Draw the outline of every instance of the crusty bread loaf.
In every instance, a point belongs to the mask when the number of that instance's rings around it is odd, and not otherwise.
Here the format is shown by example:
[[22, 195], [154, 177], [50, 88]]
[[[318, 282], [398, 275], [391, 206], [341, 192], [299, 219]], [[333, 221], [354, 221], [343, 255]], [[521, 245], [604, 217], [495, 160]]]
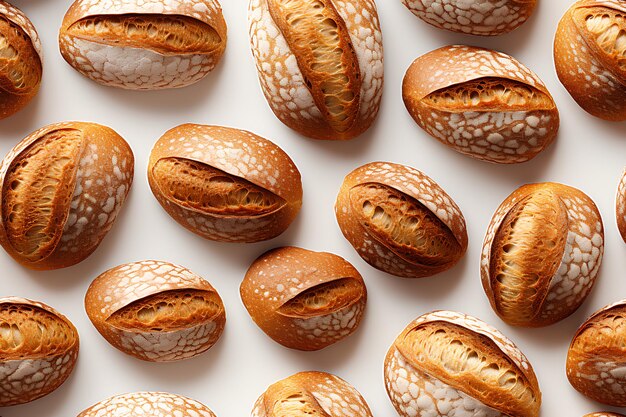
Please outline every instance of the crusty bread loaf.
[[554, 55], [556, 70], [560, 80], [576, 102], [586, 111], [595, 116], [610, 121], [626, 121], [626, 67], [624, 63], [624, 55], [626, 51], [626, 43], [623, 38], [626, 30], [626, 2], [619, 0], [580, 0], [573, 4], [560, 21], [554, 43]]
[[251, 417], [298, 417], [302, 416], [311, 417], [373, 417], [369, 407], [358, 391], [345, 381], [334, 375], [322, 372], [300, 372], [273, 384], [256, 401]]
[[541, 392], [532, 367], [521, 351], [508, 339], [496, 329], [473, 317], [449, 311], [437, 311], [421, 316], [408, 325], [391, 346], [385, 361], [385, 382], [388, 394], [395, 408], [402, 417], [487, 416], [538, 417], [541, 403]]
[[113, 224], [126, 198], [132, 182], [134, 170], [134, 156], [128, 144], [110, 128], [92, 123], [69, 122], [50, 125], [31, 134], [12, 149], [0, 164], [0, 194], [1, 204], [0, 227], [0, 243], [11, 256], [25, 267], [42, 270], [68, 267], [84, 260], [96, 249]]
[[16, 405], [26, 403], [47, 395], [64, 383], [74, 369], [79, 350], [79, 336], [75, 327], [67, 318], [45, 304], [18, 297], [2, 297], [0, 301], [0, 407]]
[[624, 417], [624, 415], [616, 413], [610, 412], [596, 412], [594, 413], [587, 414], [583, 417]]
[[383, 49], [380, 25], [374, 0], [250, 0], [248, 20], [252, 50], [256, 61], [260, 83], [268, 103], [275, 114], [284, 124], [304, 135], [317, 139], [338, 140], [350, 139], [366, 131], [377, 116], [381, 100], [383, 83]]
[[594, 400], [611, 406], [626, 407], [626, 346], [623, 342], [626, 338], [626, 300], [622, 300], [603, 308], [591, 316], [577, 331], [568, 350], [566, 366], [568, 379], [574, 388], [584, 395]]
[[302, 204], [302, 187], [300, 174], [294, 163], [284, 151], [272, 142], [246, 131], [226, 127], [185, 124], [172, 129], [164, 134], [156, 143], [150, 156], [148, 178], [153, 193], [165, 210], [178, 222], [191, 231], [207, 239], [231, 242], [254, 242], [271, 239], [284, 232], [295, 218]]
[[316, 252], [294, 247], [282, 247], [267, 252], [254, 261], [248, 270], [240, 288], [241, 298], [252, 319], [265, 333], [277, 342], [289, 348], [309, 351], [322, 349], [352, 334], [360, 324], [366, 304], [367, 293], [364, 281], [358, 271], [344, 259], [331, 253]]
[[623, 174], [619, 184], [618, 189], [616, 200], [616, 212], [617, 222], [618, 228], [623, 239], [626, 243], [626, 169]]
[[85, 296], [85, 309], [94, 326], [107, 341], [123, 352], [143, 360], [155, 362], [167, 362], [191, 358], [211, 348], [222, 334], [226, 320], [224, 305], [218, 293], [208, 282], [184, 267], [161, 261], [144, 261], [120, 265], [103, 273], [92, 282]]
[[481, 276], [484, 289], [495, 312], [507, 323], [515, 326], [537, 327], [552, 324], [570, 315], [582, 304], [594, 285], [601, 263], [604, 250], [604, 234], [601, 216], [595, 204], [586, 194], [572, 187], [554, 183], [524, 185], [510, 195], [497, 210], [489, 226], [483, 247], [481, 261]]
[[468, 242], [465, 221], [460, 209], [438, 184], [421, 172], [411, 167], [391, 163], [375, 162], [359, 167], [346, 176], [340, 190], [335, 206], [337, 221], [344, 235], [365, 261], [376, 268], [397, 276], [409, 278], [425, 277], [447, 270], [456, 264], [466, 251]]
[[43, 64], [41, 43], [36, 30], [30, 20], [16, 7], [4, 1], [0, 0], [0, 120], [17, 112], [26, 106], [38, 92], [42, 78]]
[[214, 413], [206, 406], [199, 402], [186, 397], [174, 394], [159, 392], [138, 392], [115, 396], [99, 402], [80, 413], [78, 417], [166, 417], [216, 417]]
[[510, 32], [524, 23], [532, 15], [538, 0], [484, 0], [476, 2], [464, 0], [402, 0], [405, 6], [418, 17], [435, 27], [461, 33], [484, 36], [494, 36]]
[[559, 114], [554, 100], [541, 80], [530, 70], [512, 57], [499, 52], [468, 46], [447, 46], [428, 53], [416, 59], [408, 69], [403, 81], [403, 100], [411, 116], [427, 133], [454, 150], [478, 159], [496, 163], [518, 163], [527, 161], [533, 158], [554, 141], [559, 127]]
[[218, 0], [110, 0], [105, 2], [97, 0], [76, 0], [66, 14], [59, 35], [60, 50], [65, 60], [80, 73], [101, 84], [127, 89], [148, 90], [183, 87], [201, 80], [216, 66], [224, 52], [227, 40], [227, 29]]

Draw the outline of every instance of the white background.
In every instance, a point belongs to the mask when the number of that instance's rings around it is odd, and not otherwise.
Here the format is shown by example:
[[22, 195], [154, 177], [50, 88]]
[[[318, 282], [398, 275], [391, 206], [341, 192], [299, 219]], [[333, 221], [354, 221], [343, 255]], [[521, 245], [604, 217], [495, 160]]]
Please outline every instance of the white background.
[[[620, 238], [615, 224], [614, 201], [617, 184], [626, 161], [626, 124], [600, 121], [586, 114], [572, 100], [556, 78], [552, 57], [552, 42], [557, 23], [571, 2], [567, 0], [541, 0], [534, 16], [514, 33], [489, 40], [436, 30], [413, 16], [398, 0], [378, 0], [385, 50], [385, 89], [380, 116], [374, 126], [361, 137], [345, 143], [319, 142], [307, 139], [284, 127], [274, 116], [262, 96], [248, 42], [246, 0], [222, 0], [229, 36], [225, 59], [205, 80], [185, 89], [155, 92], [131, 92], [100, 86], [81, 76], [65, 63], [58, 52], [57, 32], [70, 0], [15, 0], [37, 26], [45, 48], [44, 79], [40, 94], [24, 111], [0, 123], [0, 151], [2, 155], [29, 133], [46, 124], [68, 120], [93, 121], [115, 128], [130, 144], [136, 155], [135, 183], [119, 219], [98, 250], [88, 259], [75, 267], [53, 272], [31, 272], [19, 266], [0, 249], [0, 295], [19, 295], [48, 303], [69, 317], [80, 331], [81, 351], [75, 372], [57, 392], [30, 404], [0, 410], [0, 417], [71, 417], [96, 402], [116, 394], [142, 390], [161, 390], [186, 395], [209, 405], [220, 417], [249, 415], [254, 401], [271, 383], [301, 370], [321, 370], [334, 373], [355, 385], [368, 402], [375, 416], [396, 416], [383, 386], [383, 358], [394, 337], [414, 318], [433, 309], [451, 309], [470, 313], [494, 325], [515, 341], [531, 360], [543, 391], [542, 417], [575, 416], [608, 408], [583, 398], [569, 385], [565, 373], [566, 350], [575, 330], [594, 310], [626, 296], [626, 246]], [[183, 229], [162, 210], [147, 186], [146, 167], [151, 146], [166, 130], [186, 122], [224, 125], [247, 129], [276, 142], [293, 158], [302, 173], [305, 196], [302, 212], [286, 233], [271, 241], [249, 246], [209, 242]], [[479, 280], [479, 256], [484, 234], [494, 210], [518, 185], [540, 181], [558, 181], [580, 188], [591, 196], [601, 209], [606, 231], [605, 260], [594, 292], [574, 315], [551, 327], [540, 329], [517, 329], [504, 324], [491, 310]], [[557, 142], [530, 163], [514, 166], [500, 166], [474, 160], [453, 151], [426, 135], [410, 118], [401, 101], [401, 82], [405, 71], [415, 57], [449, 43], [464, 43], [495, 48], [513, 55], [539, 74], [554, 96], [561, 113], [561, 129]], [[419, 280], [404, 280], [379, 272], [363, 262], [339, 231], [333, 212], [334, 199], [345, 174], [358, 166], [378, 159], [412, 165], [435, 179], [461, 207], [467, 220], [470, 243], [466, 257], [450, 272]], [[227, 308], [227, 325], [221, 340], [209, 352], [187, 361], [165, 364], [145, 363], [115, 350], [95, 331], [83, 310], [83, 296], [92, 279], [107, 269], [122, 263], [150, 258], [180, 263], [206, 278], [219, 290]], [[319, 353], [290, 351], [271, 341], [252, 322], [239, 299], [239, 285], [250, 263], [265, 251], [284, 244], [337, 253], [352, 262], [366, 279], [370, 299], [363, 324], [355, 335]]]

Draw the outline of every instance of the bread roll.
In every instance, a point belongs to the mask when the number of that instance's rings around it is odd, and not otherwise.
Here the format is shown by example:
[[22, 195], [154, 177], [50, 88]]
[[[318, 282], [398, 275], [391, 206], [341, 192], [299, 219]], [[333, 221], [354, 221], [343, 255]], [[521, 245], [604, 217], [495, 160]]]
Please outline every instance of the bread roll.
[[195, 83], [204, 77], [216, 66], [224, 52], [227, 40], [227, 29], [219, 2], [215, 0], [76, 0], [66, 14], [59, 35], [60, 50], [65, 60], [80, 73], [101, 84], [133, 90], [150, 90], [182, 87]]
[[385, 359], [385, 382], [388, 394], [395, 408], [402, 417], [470, 416], [514, 417], [538, 417], [541, 400], [541, 392], [532, 367], [522, 352], [508, 339], [496, 329], [473, 317], [449, 311], [438, 311], [423, 315], [409, 324], [392, 345]]
[[437, 140], [459, 152], [484, 161], [507, 164], [524, 162], [533, 158], [555, 140], [559, 126], [559, 115], [555, 102], [544, 84], [534, 73], [512, 57], [502, 53], [480, 48], [459, 45], [444, 47], [428, 53], [415, 60], [408, 69], [403, 81], [403, 97], [406, 108], [420, 127]]
[[374, 0], [250, 0], [248, 18], [252, 51], [256, 62], [261, 87], [273, 112], [284, 124], [306, 136], [317, 139], [343, 140], [355, 137], [367, 130], [376, 118], [381, 101], [383, 82], [383, 49], [380, 25]]
[[271, 239], [283, 233], [295, 218], [302, 204], [302, 187], [300, 174], [294, 163], [284, 151], [273, 143], [249, 132], [225, 127], [185, 124], [172, 129], [164, 134], [156, 143], [150, 156], [148, 178], [152, 191], [159, 202], [168, 213], [183, 226], [206, 239], [229, 242], [254, 242]]
[[38, 92], [41, 83], [43, 67], [42, 48], [38, 34], [30, 20], [16, 7], [4, 1], [0, 0], [0, 119], [3, 119], [17, 112], [26, 106]]
[[143, 360], [154, 362], [167, 362], [191, 358], [211, 348], [222, 334], [226, 320], [224, 305], [218, 293], [208, 282], [184, 267], [161, 261], [144, 261], [120, 265], [105, 272], [92, 281], [85, 298], [85, 309], [92, 323], [104, 338], [115, 347], [125, 353]]
[[624, 415], [616, 413], [608, 412], [596, 412], [594, 413], [587, 414], [583, 417], [624, 417]]
[[2, 297], [0, 301], [0, 407], [11, 406], [29, 402], [49, 394], [65, 382], [74, 369], [79, 351], [79, 336], [75, 327], [67, 318], [45, 304], [18, 297]]
[[243, 303], [254, 321], [265, 333], [277, 342], [289, 348], [309, 351], [322, 349], [352, 334], [360, 324], [366, 304], [367, 293], [364, 281], [358, 271], [344, 259], [331, 253], [316, 252], [294, 247], [282, 247], [267, 252], [259, 257], [249, 268], [241, 285], [240, 291]]
[[98, 403], [80, 413], [77, 417], [101, 417], [103, 416], [112, 417], [215, 417], [215, 415], [209, 408], [197, 401], [179, 395], [160, 392], [138, 392], [115, 396]]
[[577, 331], [568, 350], [566, 366], [568, 380], [574, 388], [584, 395], [594, 400], [611, 406], [626, 407], [626, 347], [624, 343], [626, 336], [626, 300], [621, 300], [600, 310], [592, 315]]
[[532, 15], [538, 0], [483, 0], [478, 2], [463, 0], [402, 0], [406, 7], [413, 13], [421, 19], [435, 27], [461, 33], [485, 36], [494, 36], [510, 32], [524, 23]]
[[71, 266], [87, 258], [98, 246], [113, 224], [126, 198], [132, 183], [134, 170], [134, 156], [128, 144], [113, 129], [93, 123], [67, 122], [47, 126], [31, 134], [12, 149], [0, 164], [0, 195], [1, 205], [0, 228], [0, 243], [13, 258], [27, 268], [39, 270], [55, 269]]
[[595, 204], [587, 195], [572, 187], [554, 183], [524, 185], [510, 195], [497, 210], [489, 226], [483, 246], [481, 261], [481, 276], [484, 289], [495, 312], [508, 324], [517, 326], [538, 327], [552, 324], [570, 315], [582, 304], [594, 285], [601, 263], [604, 250], [604, 234], [602, 220]]
[[557, 74], [560, 80], [576, 102], [586, 111], [595, 116], [610, 121], [626, 121], [626, 67], [624, 63], [624, 55], [626, 51], [626, 43], [623, 39], [626, 28], [626, 3], [618, 0], [582, 0], [573, 4], [560, 21], [554, 43], [554, 56]]
[[620, 233], [624, 241], [626, 242], [626, 170], [625, 170], [620, 181], [616, 201], [616, 210], [617, 222]]
[[375, 162], [359, 167], [346, 176], [340, 190], [335, 206], [337, 220], [343, 234], [364, 260], [374, 267], [390, 274], [407, 278], [418, 278], [433, 275], [446, 270], [455, 265], [466, 252], [468, 241], [464, 217], [456, 204], [438, 184], [421, 172], [411, 167], [391, 163]]
[[364, 399], [356, 389], [339, 377], [324, 372], [302, 372], [293, 375], [270, 386], [259, 398], [255, 404], [251, 417], [294, 417], [298, 416], [325, 417], [372, 417], [372, 413]]

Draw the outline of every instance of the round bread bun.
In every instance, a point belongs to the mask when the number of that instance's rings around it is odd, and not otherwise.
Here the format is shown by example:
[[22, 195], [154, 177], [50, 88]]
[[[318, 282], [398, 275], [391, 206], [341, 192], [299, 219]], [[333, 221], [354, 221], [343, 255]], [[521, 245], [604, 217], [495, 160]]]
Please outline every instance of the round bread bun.
[[206, 406], [199, 402], [179, 395], [161, 392], [138, 392], [115, 396], [99, 402], [80, 413], [78, 417], [166, 417], [216, 417], [214, 413]]

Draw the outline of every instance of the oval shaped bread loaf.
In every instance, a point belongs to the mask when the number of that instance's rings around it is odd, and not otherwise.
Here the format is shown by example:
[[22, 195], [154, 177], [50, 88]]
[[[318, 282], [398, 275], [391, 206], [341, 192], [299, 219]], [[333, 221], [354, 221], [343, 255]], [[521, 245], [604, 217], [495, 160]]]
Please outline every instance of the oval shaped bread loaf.
[[592, 315], [577, 331], [568, 350], [566, 366], [568, 380], [574, 388], [584, 395], [594, 400], [611, 406], [626, 407], [626, 347], [624, 343], [626, 336], [626, 299], [604, 307]]
[[538, 417], [541, 403], [541, 392], [532, 367], [522, 352], [508, 339], [496, 329], [473, 317], [450, 311], [436, 311], [421, 316], [408, 325], [391, 346], [385, 360], [385, 382], [388, 394], [396, 410], [402, 417], [469, 416], [516, 417]]
[[60, 50], [65, 60], [80, 73], [101, 84], [127, 89], [148, 90], [185, 87], [202, 79], [216, 66], [224, 52], [227, 40], [227, 29], [219, 2], [214, 0], [112, 0], [104, 2], [97, 0], [76, 0], [66, 14], [59, 35]]
[[42, 270], [67, 267], [83, 261], [95, 250], [113, 225], [131, 187], [134, 171], [134, 156], [128, 144], [113, 129], [93, 123], [67, 122], [47, 126], [31, 134], [12, 149], [0, 164], [0, 191], [1, 205], [0, 228], [0, 243], [13, 258], [27, 268]]
[[380, 25], [374, 0], [250, 0], [248, 18], [252, 51], [256, 62], [261, 87], [272, 110], [283, 123], [302, 134], [311, 138], [337, 140], [351, 139], [367, 130], [377, 116], [381, 100], [383, 83], [383, 49]]
[[346, 176], [340, 190], [335, 206], [336, 217], [343, 234], [364, 260], [374, 267], [390, 274], [407, 278], [416, 278], [430, 276], [448, 269], [455, 265], [466, 251], [468, 242], [465, 221], [460, 209], [441, 187], [423, 173], [411, 167], [391, 163], [375, 162], [359, 167]]
[[346, 260], [334, 254], [322, 252], [316, 252], [294, 247], [282, 247], [267, 252], [254, 261], [248, 270], [240, 288], [241, 298], [252, 319], [265, 333], [277, 342], [289, 348], [309, 351], [322, 349], [352, 334], [360, 324], [366, 304], [367, 292], [364, 281], [358, 271]]
[[626, 170], [625, 170], [620, 181], [616, 201], [616, 212], [618, 228], [623, 239], [626, 243]]
[[284, 417], [288, 416], [333, 417], [373, 417], [369, 407], [358, 391], [345, 381], [334, 375], [322, 372], [300, 372], [273, 384], [256, 401], [251, 417]]
[[573, 4], [560, 21], [554, 41], [554, 56], [557, 75], [574, 100], [587, 112], [597, 117], [611, 121], [626, 121], [626, 64], [624, 60], [626, 45], [624, 38], [626, 30], [626, 5], [624, 1], [608, 0], [580, 0]]
[[0, 120], [17, 112], [26, 106], [38, 92], [41, 82], [43, 69], [42, 46], [37, 32], [31, 21], [16, 7], [4, 1], [0, 0]]
[[254, 242], [271, 239], [283, 233], [295, 218], [302, 204], [302, 187], [300, 172], [287, 154], [275, 144], [250, 132], [226, 127], [185, 124], [172, 129], [164, 134], [156, 143], [150, 156], [148, 178], [152, 191], [163, 208], [178, 222], [191, 231], [207, 239], [230, 242]]
[[462, 0], [402, 0], [405, 6], [413, 13], [421, 19], [435, 27], [461, 33], [484, 36], [494, 36], [510, 32], [524, 23], [532, 15], [538, 0], [484, 0], [477, 2]]
[[18, 297], [2, 297], [0, 301], [0, 407], [11, 406], [29, 402], [49, 394], [65, 382], [74, 369], [79, 351], [79, 336], [75, 327], [67, 318], [45, 304]]
[[85, 297], [85, 309], [92, 323], [104, 338], [115, 347], [125, 353], [146, 361], [165, 362], [191, 358], [211, 348], [222, 334], [226, 320], [224, 305], [218, 293], [208, 282], [184, 267], [161, 261], [143, 261], [120, 265], [105, 272], [96, 278], [90, 286]]
[[601, 216], [595, 204], [587, 195], [572, 187], [554, 183], [541, 183], [522, 186], [508, 197], [496, 211], [489, 226], [483, 246], [481, 261], [481, 276], [484, 289], [495, 312], [510, 325], [536, 327], [552, 324], [570, 315], [582, 304], [594, 285], [601, 263], [604, 250], [604, 232]]
[[524, 162], [533, 158], [555, 140], [559, 126], [559, 115], [555, 102], [543, 82], [530, 70], [512, 57], [502, 53], [480, 48], [459, 45], [444, 47], [428, 53], [415, 60], [408, 69], [403, 81], [403, 99], [407, 110], [420, 127], [437, 140], [457, 151], [480, 160], [507, 164]]
[[216, 417], [214, 413], [206, 406], [199, 402], [189, 398], [174, 394], [159, 392], [138, 392], [115, 396], [99, 402], [79, 414], [78, 417], [99, 417], [103, 416], [112, 417], [173, 417]]

